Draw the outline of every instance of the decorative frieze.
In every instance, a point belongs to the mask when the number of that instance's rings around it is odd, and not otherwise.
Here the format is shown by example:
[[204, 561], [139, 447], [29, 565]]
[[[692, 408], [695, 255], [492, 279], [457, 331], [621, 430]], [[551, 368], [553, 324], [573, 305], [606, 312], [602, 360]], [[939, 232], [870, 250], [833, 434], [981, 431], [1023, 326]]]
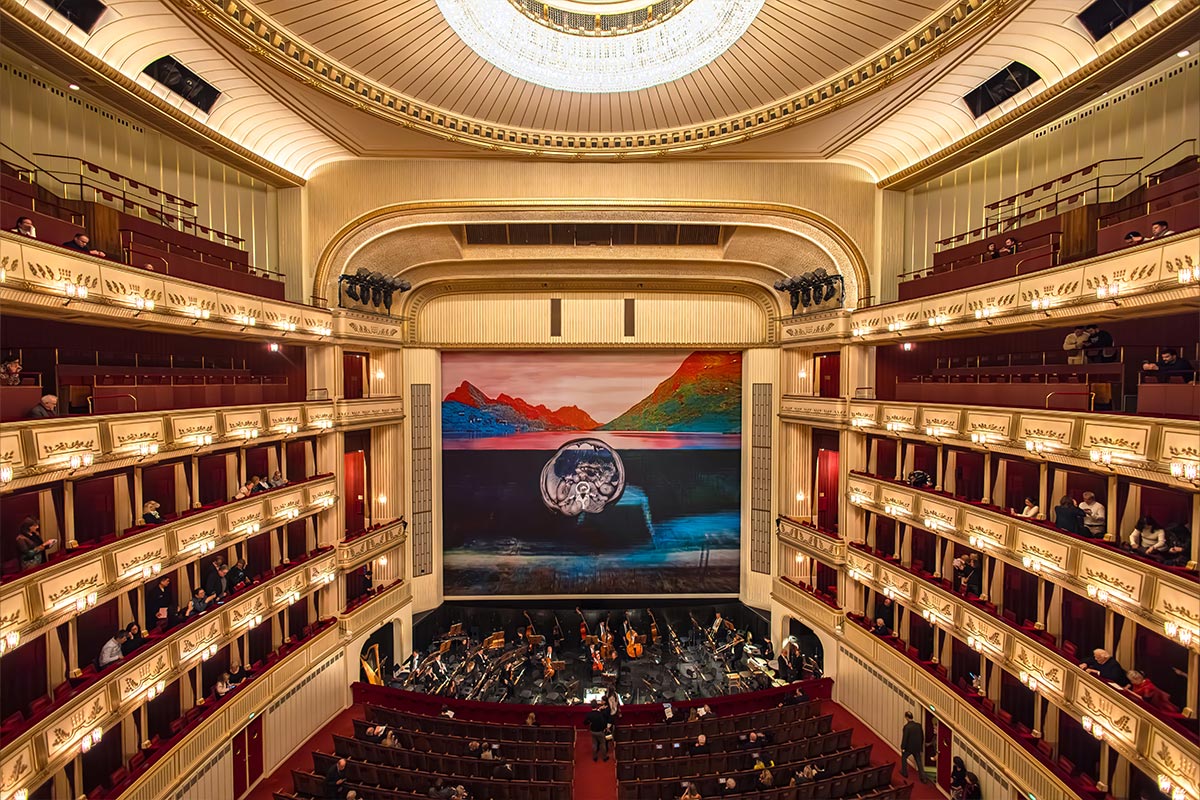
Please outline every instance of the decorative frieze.
[[19, 589], [7, 591], [0, 599], [0, 635], [10, 631], [24, 629], [32, 620], [31, 614], [25, 590]]
[[185, 553], [198, 548], [203, 544], [211, 543], [218, 538], [221, 532], [220, 520], [218, 515], [207, 515], [195, 521], [180, 526], [175, 529], [176, 553]]
[[306, 489], [308, 504], [311, 506], [328, 503], [336, 499], [337, 495], [337, 486], [335, 481], [331, 479], [327, 482], [309, 486]]
[[35, 754], [33, 742], [29, 740], [14, 749], [0, 764], [0, 796], [7, 798], [13, 797], [18, 790], [27, 787], [35, 769]]
[[1148, 454], [1148, 447], [1152, 424], [1134, 425], [1103, 421], [1086, 420], [1083, 424], [1083, 431], [1079, 450], [1089, 451], [1094, 450], [1109, 451], [1115, 456], [1123, 458], [1145, 459]]
[[971, 410], [967, 412], [967, 422], [963, 432], [968, 437], [973, 433], [980, 433], [987, 434], [992, 441], [1008, 442], [1012, 437], [1013, 427], [1013, 414], [983, 412]]
[[[1024, 558], [1036, 559], [1037, 568], [1048, 566], [1065, 573], [1070, 569], [1070, 557], [1071, 549], [1068, 545], [1039, 535], [1029, 528], [1021, 527], [1017, 532], [1015, 552]], [[1035, 564], [1031, 560], [1030, 567]]]
[[1157, 772], [1167, 776], [1174, 785], [1182, 787], [1188, 796], [1195, 797], [1200, 793], [1200, 761], [1194, 747], [1189, 749], [1180, 746], [1158, 730], [1151, 730], [1147, 756]]
[[298, 489], [290, 491], [272, 493], [267, 500], [270, 508], [270, 516], [274, 518], [286, 517], [290, 515], [298, 516], [305, 504], [305, 496], [303, 490]]
[[1065, 680], [1065, 668], [1059, 663], [1045, 657], [1034, 649], [1018, 639], [1014, 644], [1011, 662], [1019, 671], [1027, 673], [1037, 681], [1038, 691], [1048, 691], [1055, 695], [1062, 696], [1064, 692]]
[[344, 569], [349, 569], [370, 558], [376, 553], [392, 548], [404, 541], [405, 531], [405, 524], [401, 519], [380, 530], [353, 540], [347, 543], [339, 544], [337, 550], [337, 559], [340, 566]]
[[1031, 416], [1022, 416], [1019, 428], [1018, 437], [1022, 442], [1031, 441], [1047, 444], [1060, 449], [1069, 449], [1072, 445], [1073, 420], [1067, 417]]
[[198, 444], [197, 440], [207, 436], [216, 439], [221, 435], [218, 429], [217, 415], [214, 411], [183, 414], [170, 414], [170, 421], [172, 436], [172, 442], [177, 445]]
[[38, 585], [41, 593], [43, 610], [48, 613], [74, 605], [89, 594], [100, 590], [106, 582], [104, 576], [102, 560], [98, 557], [84, 561], [68, 570], [61, 571], [40, 581]]
[[1003, 630], [985, 617], [965, 608], [960, 611], [960, 626], [969, 644], [973, 642], [982, 643], [983, 648], [999, 654], [1004, 652], [1007, 636]]
[[211, 620], [185, 632], [176, 643], [177, 660], [181, 665], [194, 657], [201, 657], [208, 648], [215, 645], [220, 641], [222, 632], [219, 617], [213, 614]]
[[334, 408], [336, 420], [340, 423], [355, 422], [365, 420], [371, 420], [372, 424], [378, 424], [385, 420], [395, 420], [404, 416], [403, 397], [395, 397], [369, 398], [353, 400], [338, 400]]
[[1108, 735], [1115, 736], [1131, 749], [1136, 749], [1137, 734], [1140, 723], [1139, 716], [1130, 708], [1113, 700], [1096, 690], [1088, 681], [1076, 681], [1073, 702], [1085, 716], [1090, 717], [1093, 722], [1101, 724]]
[[306, 405], [304, 410], [306, 425], [310, 428], [315, 428], [328, 427], [333, 425], [335, 417], [334, 405], [332, 403], [328, 404]]
[[162, 416], [155, 416], [126, 420], [110, 420], [105, 423], [109, 439], [108, 450], [115, 453], [131, 453], [136, 455], [142, 445], [156, 445], [160, 447], [166, 444], [164, 422]]
[[1089, 595], [1092, 588], [1106, 592], [1111, 596], [1115, 595], [1126, 602], [1140, 605], [1142, 601], [1142, 590], [1144, 575], [1140, 570], [1122, 565], [1090, 553], [1085, 552], [1080, 554], [1078, 577], [1089, 586]]
[[256, 435], [263, 430], [263, 416], [260, 410], [254, 410], [247, 410], [225, 411], [221, 412], [222, 422], [226, 436]]
[[260, 619], [269, 613], [268, 605], [263, 591], [257, 591], [252, 596], [239, 600], [227, 607], [225, 614], [230, 632], [235, 632], [242, 628], [254, 627]]
[[144, 574], [144, 570], [152, 570], [156, 566], [161, 566], [169, 557], [166, 534], [159, 534], [146, 538], [138, 537], [138, 542], [130, 546], [119, 548], [114, 551], [117, 578], [121, 579], [139, 575], [150, 577]]
[[891, 516], [913, 516], [915, 503], [914, 495], [910, 492], [901, 491], [891, 485], [883, 484], [880, 490], [880, 501], [884, 508], [885, 512]]
[[880, 566], [877, 580], [879, 587], [886, 594], [890, 594], [903, 599], [910, 599], [913, 594], [913, 580], [909, 575], [886, 568]]
[[970, 540], [974, 540], [975, 544], [983, 549], [987, 549], [996, 547], [1008, 549], [1009, 543], [1011, 524], [994, 517], [968, 511], [964, 513], [961, 534]]
[[273, 432], [281, 432], [289, 426], [295, 426], [298, 430], [303, 424], [303, 409], [299, 406], [291, 406], [275, 407], [266, 407], [267, 429]]
[[19, 433], [15, 431], [0, 432], [0, 467], [8, 467], [15, 471], [28, 465], [21, 437]]
[[951, 434], [959, 434], [962, 414], [961, 409], [945, 407], [927, 406], [920, 409], [920, 425], [918, 433], [930, 429]]
[[918, 408], [911, 407], [884, 406], [881, 413], [880, 424], [886, 428], [891, 429], [915, 431], [917, 427]]
[[94, 456], [102, 451], [99, 424], [79, 424], [65, 425], [43, 425], [31, 427], [36, 461], [39, 466], [48, 467], [53, 466], [66, 467], [70, 462], [72, 456], [88, 454]]
[[923, 525], [931, 527], [937, 531], [955, 531], [959, 530], [958, 521], [958, 509], [949, 504], [940, 502], [927, 498], [922, 498], [918, 515]]
[[89, 696], [86, 701], [68, 713], [58, 715], [45, 733], [46, 750], [50, 759], [54, 759], [65, 750], [77, 744], [86, 736], [90, 736], [103, 722], [109, 712], [107, 701], [103, 694], [97, 693]]
[[165, 649], [154, 654], [151, 658], [139, 660], [134, 667], [122, 669], [117, 680], [118, 695], [122, 704], [126, 703], [137, 698], [171, 671], [172, 665], [168, 653]]

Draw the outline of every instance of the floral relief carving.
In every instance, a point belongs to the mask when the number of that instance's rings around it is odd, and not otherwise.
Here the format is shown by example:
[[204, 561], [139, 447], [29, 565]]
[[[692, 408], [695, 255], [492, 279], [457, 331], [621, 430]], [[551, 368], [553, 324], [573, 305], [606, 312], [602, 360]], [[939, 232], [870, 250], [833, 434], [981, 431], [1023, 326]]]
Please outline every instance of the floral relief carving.
[[1106, 709], [1109, 703], [1093, 696], [1090, 689], [1087, 685], [1083, 685], [1079, 699], [1080, 704], [1086, 708], [1093, 716], [1102, 720], [1107, 728], [1124, 733], [1127, 737], [1131, 737], [1133, 733], [1133, 722], [1132, 715], [1123, 712], [1120, 716], [1115, 716]]
[[1062, 562], [1059, 554], [1056, 554], [1040, 545], [1022, 540], [1019, 544], [1022, 551], [1038, 557], [1040, 559], [1058, 564]]
[[1025, 436], [1033, 438], [1063, 442], [1067, 436], [1064, 432], [1034, 427], [1027, 427], [1023, 430]]
[[22, 779], [32, 771], [32, 766], [29, 748], [24, 748], [19, 753], [16, 758], [7, 764], [0, 786], [4, 788], [16, 787], [22, 783]]
[[1168, 601], [1162, 601], [1162, 610], [1170, 614], [1178, 616], [1196, 622], [1200, 622], [1200, 612], [1193, 606], [1178, 606]]
[[1086, 567], [1084, 570], [1086, 577], [1103, 582], [1115, 588], [1119, 589], [1132, 596], [1134, 595], [1136, 588], [1133, 584], [1128, 583], [1105, 572]]
[[52, 752], [56, 752], [62, 747], [73, 740], [80, 731], [93, 727], [93, 723], [104, 715], [105, 707], [100, 697], [96, 696], [90, 706], [72, 715], [69, 720], [60, 720], [58, 725], [54, 726], [49, 733], [48, 740]]
[[99, 585], [100, 581], [99, 573], [97, 572], [80, 579], [69, 585], [62, 587], [48, 595], [49, 604], [54, 605], [60, 600], [66, 597], [79, 592], [84, 589], [95, 587]]
[[53, 444], [44, 444], [42, 448], [44, 452], [44, 456], [49, 456], [58, 453], [86, 450], [90, 451], [95, 449], [94, 439], [76, 439], [71, 441], [58, 442]]

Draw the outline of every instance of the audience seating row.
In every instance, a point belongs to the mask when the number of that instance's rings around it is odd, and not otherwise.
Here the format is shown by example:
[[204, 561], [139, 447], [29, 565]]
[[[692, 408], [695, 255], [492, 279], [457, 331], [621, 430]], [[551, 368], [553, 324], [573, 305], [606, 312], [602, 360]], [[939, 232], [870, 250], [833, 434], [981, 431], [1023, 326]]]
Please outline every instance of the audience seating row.
[[[721, 752], [738, 749], [740, 745], [740, 738], [751, 731], [771, 733], [777, 741], [791, 741], [825, 736], [832, 731], [832, 714], [826, 715], [790, 722], [778, 722], [774, 725], [763, 725], [752, 719], [746, 721], [738, 731], [706, 734], [706, 740], [714, 750]], [[617, 740], [623, 757], [632, 760], [651, 760], [672, 757], [672, 750], [676, 751], [675, 744], [685, 749], [696, 736], [672, 740], [668, 739], [649, 741]]]
[[522, 726], [470, 721], [423, 715], [370, 705], [367, 716], [373, 721], [415, 732], [498, 742], [536, 742], [546, 744], [564, 744], [573, 749], [575, 741], [575, 729], [563, 726]]
[[616, 737], [618, 742], [680, 741], [694, 738], [700, 734], [711, 736], [742, 733], [815, 718], [819, 714], [821, 705], [819, 699], [805, 702], [741, 714], [705, 717], [694, 721], [617, 726]]
[[[416, 732], [399, 726], [392, 726], [391, 729], [403, 749], [432, 754], [459, 755], [466, 753], [468, 742], [477, 740], [465, 737]], [[504, 742], [501, 747], [505, 758], [523, 761], [537, 760], [544, 762], [572, 762], [574, 757], [573, 747], [560, 743], [551, 744], [532, 742]], [[367, 720], [354, 720], [355, 736], [360, 739], [365, 736], [366, 729], [375, 723]], [[492, 738], [489, 743], [497, 741]], [[486, 741], [482, 738], [477, 741]]]
[[[571, 782], [544, 782], [512, 779], [506, 780], [470, 778], [452, 774], [442, 774], [347, 761], [346, 772], [346, 782], [416, 793], [426, 792], [439, 776], [452, 785], [463, 785], [472, 796], [492, 798], [490, 800], [526, 800], [531, 797], [543, 797], [547, 800], [569, 800], [572, 796]], [[337, 761], [337, 756], [313, 751], [314, 768], [318, 774], [325, 775]]]
[[[884, 765], [868, 767], [849, 773], [791, 787], [786, 786], [768, 790], [754, 790], [734, 796], [761, 798], [765, 800], [832, 800], [882, 790], [879, 794], [871, 797], [908, 797], [904, 790], [912, 787], [896, 788], [896, 793], [891, 793], [891, 774], [895, 764], [888, 763]], [[619, 786], [618, 800], [663, 800], [678, 797], [679, 789], [677, 785], [667, 794], [661, 793], [656, 784], [625, 783]], [[715, 777], [711, 780], [715, 785]]]
[[773, 770], [791, 772], [809, 763], [819, 766], [829, 775], [870, 765], [870, 744], [849, 751], [852, 730], [847, 729], [836, 734], [761, 748], [737, 750], [700, 755], [686, 755], [649, 762], [627, 762], [622, 760], [622, 750], [618, 750], [618, 780], [623, 781], [656, 781], [688, 779], [717, 775], [729, 776], [735, 773], [752, 771], [755, 755], [776, 764]]
[[334, 735], [335, 753], [340, 756], [371, 764], [439, 774], [458, 775], [470, 778], [489, 779], [496, 765], [502, 761], [513, 765], [515, 777], [522, 780], [542, 782], [570, 782], [574, 767], [571, 762], [551, 761], [539, 761], [536, 756], [518, 759], [504, 747], [499, 752], [500, 761], [483, 759], [470, 755], [441, 755], [409, 750], [403, 746], [391, 747]]

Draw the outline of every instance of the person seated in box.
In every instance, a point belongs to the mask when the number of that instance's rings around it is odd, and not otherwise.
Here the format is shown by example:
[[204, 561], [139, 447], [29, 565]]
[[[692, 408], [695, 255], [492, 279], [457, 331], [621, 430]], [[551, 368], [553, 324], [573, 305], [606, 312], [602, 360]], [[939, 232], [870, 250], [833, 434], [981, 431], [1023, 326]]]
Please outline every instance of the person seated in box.
[[1163, 350], [1156, 362], [1148, 361], [1143, 362], [1142, 368], [1143, 374], [1152, 374], [1161, 376], [1165, 379], [1175, 376], [1181, 377], [1185, 380], [1191, 380], [1195, 373], [1192, 365], [1189, 361], [1170, 350]]

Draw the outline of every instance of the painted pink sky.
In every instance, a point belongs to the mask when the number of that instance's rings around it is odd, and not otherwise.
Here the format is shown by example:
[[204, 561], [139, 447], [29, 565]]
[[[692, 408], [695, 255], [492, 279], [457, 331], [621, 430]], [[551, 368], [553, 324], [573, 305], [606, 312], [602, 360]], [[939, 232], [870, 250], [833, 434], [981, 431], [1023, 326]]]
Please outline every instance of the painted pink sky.
[[447, 352], [442, 354], [442, 381], [443, 397], [466, 380], [492, 398], [504, 393], [535, 405], [542, 404], [553, 410], [570, 405], [578, 406], [600, 423], [608, 422], [651, 393], [658, 384], [672, 375], [691, 351], [639, 352]]

